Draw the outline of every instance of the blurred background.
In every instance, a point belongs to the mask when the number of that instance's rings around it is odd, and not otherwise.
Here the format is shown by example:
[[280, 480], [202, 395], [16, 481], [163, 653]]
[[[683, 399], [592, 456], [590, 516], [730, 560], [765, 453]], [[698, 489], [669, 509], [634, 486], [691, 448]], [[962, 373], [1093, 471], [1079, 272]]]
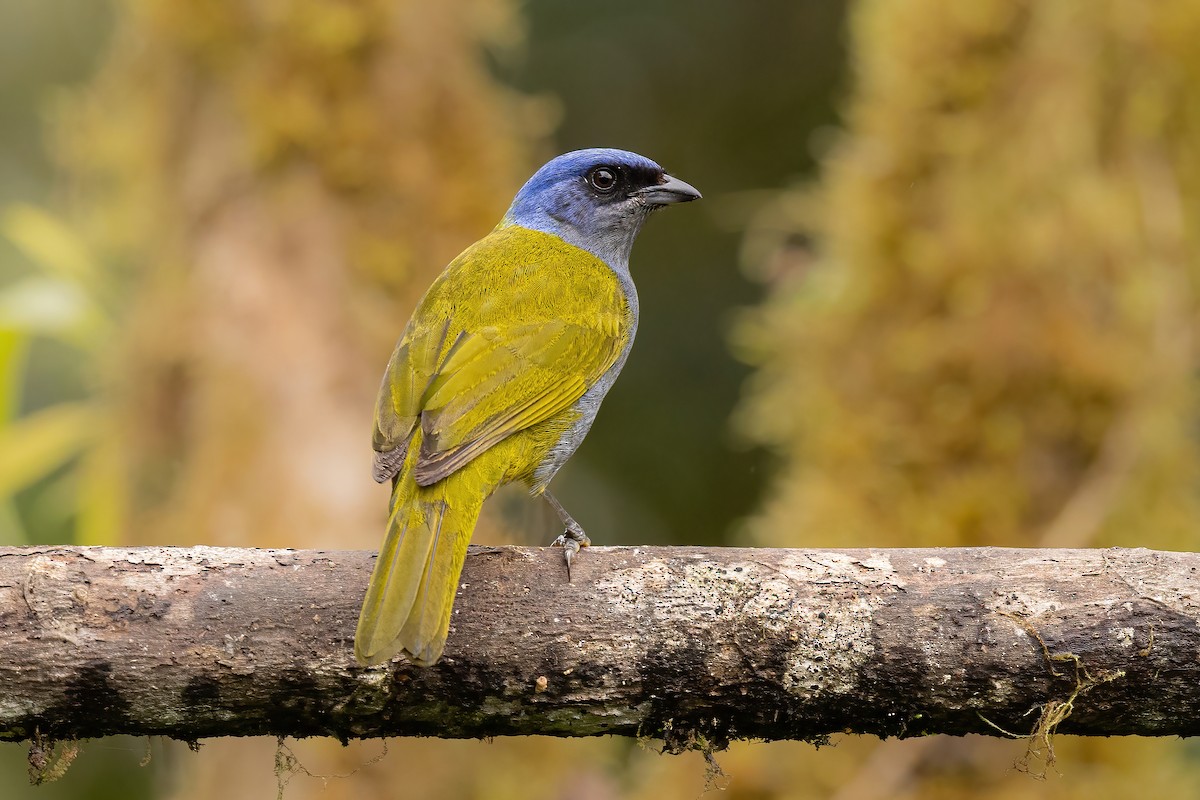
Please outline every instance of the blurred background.
[[[1027, 0], [716, 3], [365, 0], [0, 2], [0, 541], [373, 548], [381, 536], [387, 492], [370, 481], [369, 420], [379, 375], [415, 301], [445, 262], [492, 227], [525, 177], [556, 152], [599, 144], [638, 150], [704, 191], [704, 201], [653, 219], [633, 252], [643, 316], [635, 351], [587, 441], [555, 486], [597, 544], [1142, 546], [1200, 550], [1197, 312], [1200, 266], [1200, 1]], [[1200, 749], [1186, 741], [1058, 739], [1056, 766], [1016, 770], [1025, 742], [975, 737], [882, 742], [843, 735], [821, 750], [802, 743], [734, 744], [713, 774], [700, 753], [667, 756], [627, 740], [511, 740], [288, 743], [303, 768], [284, 773], [286, 797], [692, 799], [718, 789], [731, 799], [1188, 796], [1200, 792]], [[28, 788], [24, 745], [0, 744], [0, 783], [7, 798], [268, 798], [279, 790], [275, 741], [206, 741], [197, 753], [178, 743], [115, 738], [87, 743], [59, 782]], [[545, 543], [558, 531], [541, 505], [508, 491], [489, 504], [476, 541]]]

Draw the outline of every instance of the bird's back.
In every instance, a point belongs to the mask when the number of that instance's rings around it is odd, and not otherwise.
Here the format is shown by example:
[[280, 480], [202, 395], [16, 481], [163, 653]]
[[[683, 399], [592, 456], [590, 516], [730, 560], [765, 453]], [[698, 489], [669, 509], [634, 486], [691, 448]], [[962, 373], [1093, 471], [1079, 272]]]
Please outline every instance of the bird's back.
[[[493, 406], [503, 407], [505, 394], [531, 395], [564, 381], [578, 380], [589, 390], [600, 384], [607, 389], [629, 350], [636, 323], [635, 306], [617, 274], [595, 256], [552, 235], [511, 224], [498, 227], [455, 259], [434, 283], [420, 303], [401, 342], [401, 347], [437, 340], [430, 364], [445, 364], [449, 352], [466, 337], [482, 337], [507, 342], [530, 330], [534, 335], [547, 332], [542, 350], [535, 354], [515, 353], [525, 367], [515, 381], [491, 387], [491, 395], [502, 401], [489, 405], [486, 399], [477, 406], [480, 415]], [[574, 450], [586, 429], [579, 431], [581, 417], [592, 418], [599, 401], [594, 391], [586, 391], [568, 407], [533, 426], [516, 431], [478, 457], [508, 461], [510, 465], [505, 481], [521, 480], [532, 485], [548, 482], [544, 467], [548, 462], [565, 460], [564, 447]], [[561, 348], [549, 370], [542, 360], [545, 348]], [[430, 410], [421, 404], [399, 412], [418, 416]], [[388, 384], [384, 384], [380, 407], [390, 402]], [[418, 384], [433, 377], [418, 374], [412, 379]], [[578, 334], [572, 337], [554, 335], [559, 329]], [[484, 384], [489, 376], [481, 374], [478, 381]]]

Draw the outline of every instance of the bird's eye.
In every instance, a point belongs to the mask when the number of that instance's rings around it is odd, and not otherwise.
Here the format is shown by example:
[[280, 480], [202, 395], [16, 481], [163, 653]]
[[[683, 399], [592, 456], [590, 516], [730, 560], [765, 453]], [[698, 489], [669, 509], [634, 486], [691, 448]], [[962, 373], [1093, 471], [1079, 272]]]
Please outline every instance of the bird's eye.
[[595, 190], [603, 194], [613, 191], [617, 183], [617, 175], [611, 168], [605, 167], [599, 167], [592, 170], [588, 176], [588, 181]]

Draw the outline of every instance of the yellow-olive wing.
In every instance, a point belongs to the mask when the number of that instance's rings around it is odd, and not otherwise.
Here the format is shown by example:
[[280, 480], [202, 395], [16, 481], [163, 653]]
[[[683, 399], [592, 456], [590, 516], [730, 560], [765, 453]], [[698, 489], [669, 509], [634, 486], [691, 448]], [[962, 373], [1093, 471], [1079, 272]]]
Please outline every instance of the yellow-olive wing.
[[376, 480], [384, 481], [398, 473], [418, 425], [423, 439], [414, 475], [422, 486], [438, 481], [510, 434], [540, 423], [567, 409], [616, 362], [630, 335], [632, 316], [616, 275], [602, 261], [554, 236], [514, 226], [499, 227], [459, 256], [434, 284], [417, 309], [389, 363], [375, 412]]
[[613, 326], [597, 326], [553, 320], [507, 328], [487, 327], [460, 335], [427, 387], [421, 415], [422, 443], [415, 471], [416, 482], [425, 486], [444, 478], [507, 436], [549, 419], [567, 410], [615, 363], [624, 345]]
[[450, 328], [450, 320], [431, 320], [432, 324], [422, 324], [415, 316], [392, 355], [384, 375], [376, 406], [372, 446], [375, 450], [374, 478], [381, 483], [390, 480], [398, 471], [405, 458], [408, 445], [420, 419], [422, 399], [436, 371]]

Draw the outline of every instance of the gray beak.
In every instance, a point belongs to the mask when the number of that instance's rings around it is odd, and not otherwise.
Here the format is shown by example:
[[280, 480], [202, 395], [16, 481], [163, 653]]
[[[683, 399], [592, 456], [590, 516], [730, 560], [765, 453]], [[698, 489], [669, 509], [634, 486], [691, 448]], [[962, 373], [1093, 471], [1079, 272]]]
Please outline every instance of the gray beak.
[[673, 176], [664, 174], [662, 182], [656, 185], [644, 188], [633, 192], [633, 196], [638, 197], [650, 205], [661, 206], [701, 199], [701, 193], [689, 184]]

